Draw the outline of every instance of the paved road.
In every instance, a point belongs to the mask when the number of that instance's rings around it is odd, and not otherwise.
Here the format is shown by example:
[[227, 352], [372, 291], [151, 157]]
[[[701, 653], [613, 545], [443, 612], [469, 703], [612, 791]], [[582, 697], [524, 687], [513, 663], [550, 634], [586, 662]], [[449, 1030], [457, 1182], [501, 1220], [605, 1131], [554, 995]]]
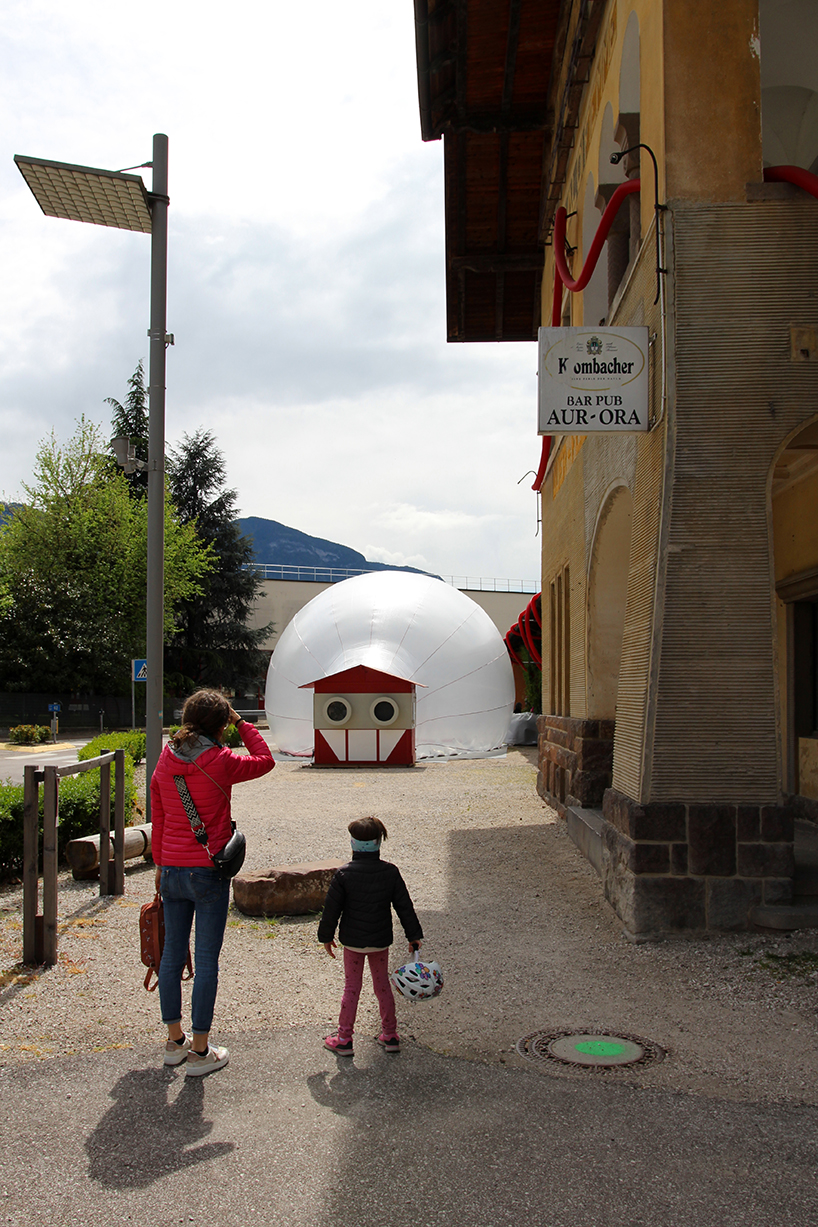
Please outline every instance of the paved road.
[[[583, 977], [600, 986], [600, 1014], [649, 1018], [635, 976], [658, 975], [667, 961], [616, 953], [612, 945], [591, 936], [605, 921], [578, 877], [561, 903], [556, 880], [565, 867], [554, 839], [533, 861], [525, 826], [499, 828], [507, 864], [530, 906], [505, 918], [509, 937], [479, 982], [463, 982], [452, 1029], [466, 1023], [482, 1031], [482, 1049], [497, 1052], [502, 1029], [506, 1065], [445, 1056], [410, 1042], [399, 1056], [387, 1056], [367, 1037], [357, 1038], [354, 1062], [336, 1058], [321, 1047], [316, 1022], [263, 1032], [218, 1031], [233, 1053], [229, 1068], [200, 1081], [161, 1067], [154, 1020], [144, 1026], [137, 1011], [124, 1032], [109, 1011], [128, 1009], [121, 993], [145, 995], [124, 955], [109, 954], [111, 992], [93, 997], [80, 976], [71, 988], [83, 997], [95, 1051], [59, 1054], [40, 1061], [2, 1063], [4, 1035], [0, 1031], [0, 1227], [40, 1227], [205, 1224], [215, 1227], [666, 1227], [809, 1227], [818, 1222], [818, 1105], [795, 1102], [756, 1102], [744, 1083], [718, 1076], [714, 1053], [744, 1042], [748, 1020], [732, 1014], [717, 993], [692, 981], [684, 954], [665, 947], [678, 986], [650, 979], [651, 991], [670, 993], [659, 1040], [675, 1020], [696, 1031], [705, 1094], [680, 1089], [697, 1071], [695, 1045], [650, 1071], [667, 1075], [660, 1085], [636, 1085], [640, 1078], [530, 1063], [507, 1052], [510, 1038], [526, 1031], [519, 1019], [543, 1017], [530, 999], [514, 1004], [518, 978], [532, 980], [529, 962], [513, 959], [532, 934], [550, 950], [544, 964], [560, 982], [551, 994], [549, 1018], [572, 1016], [570, 1001], [556, 998], [572, 984], [566, 960], [581, 960]], [[791, 1048], [760, 1016], [756, 1034], [768, 1037], [763, 1054], [774, 1063], [777, 1050], [813, 1081], [813, 1031], [775, 999], [763, 1013], [793, 1028]], [[485, 834], [479, 825], [453, 842], [449, 906], [462, 909], [476, 874], [485, 874]], [[26, 1017], [33, 1052], [46, 1025], [58, 1036], [57, 1008], [45, 1020], [27, 1010], [36, 987], [23, 982], [5, 985], [2, 1022]], [[286, 804], [311, 809], [327, 777], [293, 770]], [[549, 908], [535, 924], [525, 858], [529, 858]], [[278, 980], [278, 992], [298, 988], [301, 963], [288, 979]], [[484, 903], [472, 900], [465, 917], [476, 925]], [[104, 932], [88, 929], [87, 943], [103, 947]], [[752, 1049], [746, 1070], [767, 1069]], [[375, 782], [343, 777], [347, 790]], [[473, 944], [467, 947], [475, 972], [481, 965]], [[501, 1029], [490, 1011], [509, 1010]], [[262, 809], [270, 803], [262, 791], [252, 804]], [[549, 925], [552, 914], [561, 916], [556, 938]], [[711, 959], [705, 980], [720, 973]], [[585, 935], [578, 947], [572, 929]]]
[[56, 745], [43, 745], [10, 750], [0, 744], [0, 780], [9, 780], [18, 784], [23, 782], [25, 765], [32, 764], [39, 766], [51, 765], [60, 766], [76, 763], [78, 750], [92, 739], [89, 734], [68, 740], [62, 740]]
[[195, 1080], [157, 1066], [155, 1048], [100, 1053], [0, 1069], [4, 1121], [0, 1125], [0, 1222], [20, 1227], [55, 1227], [82, 1222], [153, 1227], [194, 1222], [229, 1227], [409, 1227], [444, 1224], [448, 1227], [765, 1227], [804, 1227], [818, 1220], [818, 1109], [793, 1106], [749, 1105], [606, 1083], [604, 1073], [570, 1080], [533, 1068], [513, 1069], [442, 1057], [410, 1044], [395, 1058], [382, 1053], [370, 1039], [358, 1040], [355, 1061], [341, 1060], [319, 1048], [312, 1028], [235, 1039], [230, 1071]]

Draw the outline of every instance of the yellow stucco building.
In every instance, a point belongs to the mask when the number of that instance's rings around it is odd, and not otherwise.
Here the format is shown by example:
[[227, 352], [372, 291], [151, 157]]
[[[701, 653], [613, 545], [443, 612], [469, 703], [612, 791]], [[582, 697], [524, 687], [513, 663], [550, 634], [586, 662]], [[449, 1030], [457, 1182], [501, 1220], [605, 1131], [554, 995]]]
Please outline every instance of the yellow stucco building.
[[[645, 433], [557, 435], [546, 444], [538, 483], [542, 509], [543, 707], [539, 786], [598, 870], [607, 897], [635, 939], [684, 930], [787, 926], [818, 918], [818, 897], [802, 899], [794, 859], [794, 831], [818, 817], [818, 198], [818, 5], [807, 0], [444, 0], [414, 0], [423, 139], [444, 138], [448, 332], [450, 341], [535, 341], [539, 325], [646, 327], [649, 340], [649, 421]], [[582, 290], [572, 293], [557, 276], [553, 232], [559, 209], [567, 211], [564, 251], [570, 279], [578, 279], [608, 201], [626, 180], [639, 180], [639, 190], [623, 196], [594, 272]]]

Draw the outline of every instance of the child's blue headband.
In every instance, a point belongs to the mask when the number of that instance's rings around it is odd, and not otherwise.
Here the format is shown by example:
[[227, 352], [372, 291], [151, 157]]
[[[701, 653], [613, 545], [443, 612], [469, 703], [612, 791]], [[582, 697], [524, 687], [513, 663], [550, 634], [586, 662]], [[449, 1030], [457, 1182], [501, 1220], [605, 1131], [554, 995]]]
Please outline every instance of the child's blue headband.
[[366, 840], [362, 840], [351, 837], [351, 844], [353, 852], [374, 852], [379, 850], [381, 843], [381, 838]]

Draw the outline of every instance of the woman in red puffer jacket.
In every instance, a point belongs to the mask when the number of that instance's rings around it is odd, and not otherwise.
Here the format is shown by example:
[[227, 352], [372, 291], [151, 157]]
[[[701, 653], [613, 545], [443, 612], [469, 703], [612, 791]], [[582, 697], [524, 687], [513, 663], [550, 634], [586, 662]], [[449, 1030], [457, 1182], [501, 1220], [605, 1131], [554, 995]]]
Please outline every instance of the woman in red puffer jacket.
[[[164, 907], [165, 941], [158, 976], [163, 1023], [169, 1028], [163, 1063], [175, 1066], [187, 1060], [186, 1075], [200, 1076], [227, 1064], [228, 1049], [208, 1044], [218, 982], [218, 961], [224, 935], [231, 883], [219, 875], [205, 846], [197, 841], [173, 778], [182, 776], [205, 828], [210, 852], [216, 854], [227, 844], [232, 832], [230, 803], [232, 784], [266, 775], [275, 766], [271, 751], [257, 730], [240, 717], [219, 692], [201, 689], [185, 702], [181, 727], [164, 748], [151, 779], [152, 854], [156, 865], [156, 887], [161, 893]], [[181, 983], [194, 915], [196, 919], [194, 987], [192, 997], [192, 1035], [186, 1034], [181, 1027]], [[249, 754], [236, 754], [221, 743], [229, 723], [235, 724]]]

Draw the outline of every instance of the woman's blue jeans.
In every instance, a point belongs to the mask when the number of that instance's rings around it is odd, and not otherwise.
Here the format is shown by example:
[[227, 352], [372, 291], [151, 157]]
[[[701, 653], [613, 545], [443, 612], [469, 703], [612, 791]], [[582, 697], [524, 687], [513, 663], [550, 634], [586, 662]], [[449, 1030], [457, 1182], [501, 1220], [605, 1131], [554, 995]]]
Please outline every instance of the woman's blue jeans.
[[181, 1021], [181, 976], [185, 965], [194, 915], [196, 919], [195, 940], [194, 976], [191, 1013], [192, 1031], [206, 1034], [211, 1028], [218, 983], [219, 955], [223, 943], [230, 893], [230, 881], [219, 877], [215, 869], [203, 867], [162, 867], [161, 871], [161, 893], [164, 907], [165, 941], [158, 974], [158, 983], [163, 1021], [167, 1026]]

